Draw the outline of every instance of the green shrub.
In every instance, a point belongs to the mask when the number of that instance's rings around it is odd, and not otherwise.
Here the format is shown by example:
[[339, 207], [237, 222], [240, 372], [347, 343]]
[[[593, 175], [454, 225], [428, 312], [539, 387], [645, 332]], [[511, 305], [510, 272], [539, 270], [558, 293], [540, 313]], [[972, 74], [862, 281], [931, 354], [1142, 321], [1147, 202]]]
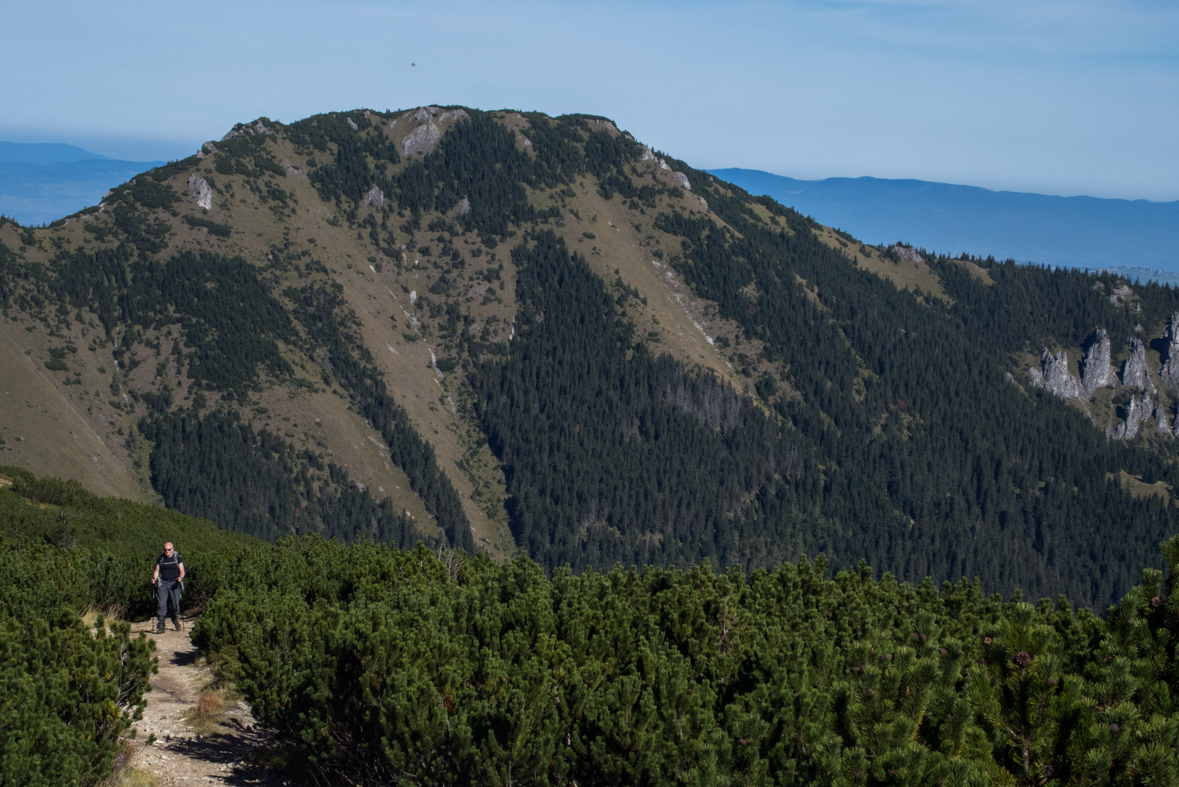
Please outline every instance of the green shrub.
[[507, 772], [520, 784], [586, 783], [899, 784], [911, 785], [1067, 782], [1131, 784], [1142, 773], [1158, 783], [1175, 783], [1176, 766], [1179, 600], [1170, 595], [1179, 554], [1179, 537], [1163, 547], [1173, 578], [1151, 571], [1112, 616], [1109, 628], [1085, 610], [983, 598], [976, 583], [915, 586], [873, 577], [866, 565], [830, 578], [822, 558], [753, 573], [616, 568], [608, 573], [556, 571], [551, 579], [526, 558], [498, 566], [486, 558], [335, 544], [307, 537], [233, 554], [222, 567], [220, 590], [193, 633], [198, 644], [221, 657], [221, 669], [243, 688], [256, 715], [323, 770], [354, 782], [494, 783]]

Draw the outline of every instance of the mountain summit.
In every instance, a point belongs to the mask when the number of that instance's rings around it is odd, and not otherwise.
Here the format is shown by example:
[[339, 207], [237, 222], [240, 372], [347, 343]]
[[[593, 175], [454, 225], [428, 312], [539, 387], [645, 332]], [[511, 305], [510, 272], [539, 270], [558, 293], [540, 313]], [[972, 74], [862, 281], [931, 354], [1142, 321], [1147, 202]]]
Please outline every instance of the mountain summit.
[[[329, 113], [286, 125], [263, 118], [237, 126], [192, 157], [141, 173], [94, 206], [43, 229], [0, 224], [1, 461], [80, 480], [97, 491], [153, 501], [268, 540], [295, 533], [485, 550], [499, 559], [524, 552], [548, 567], [712, 563], [751, 570], [825, 551], [838, 566], [866, 560], [905, 579], [980, 577], [986, 591], [1067, 594], [1076, 604], [1103, 605], [1123, 594], [1177, 523], [1169, 492], [1179, 481], [1173, 433], [1136, 425], [1174, 420], [1176, 397], [1159, 376], [1170, 346], [1161, 338], [1179, 304], [1173, 290], [1118, 279], [868, 245], [645, 146], [605, 118], [425, 106], [408, 111]], [[1077, 366], [1099, 329], [1109, 342], [1107, 367], [1135, 358], [1134, 377], [1085, 373]], [[1056, 375], [1084, 376], [1083, 397], [1044, 387], [1043, 355]]]

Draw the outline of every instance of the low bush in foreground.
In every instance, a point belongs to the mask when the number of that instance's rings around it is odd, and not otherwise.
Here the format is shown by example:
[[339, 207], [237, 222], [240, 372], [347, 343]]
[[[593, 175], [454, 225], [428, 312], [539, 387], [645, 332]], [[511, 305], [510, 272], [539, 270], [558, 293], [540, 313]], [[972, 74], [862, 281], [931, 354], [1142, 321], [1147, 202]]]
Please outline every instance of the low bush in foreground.
[[[482, 557], [444, 562], [422, 547], [410, 552], [304, 538], [226, 555], [221, 585], [193, 635], [246, 694], [258, 719], [276, 730], [326, 773], [369, 784], [904, 784], [1173, 784], [1179, 781], [1179, 708], [1176, 704], [1179, 601], [1155, 569], [1103, 620], [1066, 605], [983, 598], [976, 583], [910, 585], [873, 577], [867, 566], [829, 578], [822, 558], [751, 574], [653, 569], [546, 574], [525, 558], [500, 566]], [[1179, 537], [1163, 546], [1172, 575], [1179, 559]]]

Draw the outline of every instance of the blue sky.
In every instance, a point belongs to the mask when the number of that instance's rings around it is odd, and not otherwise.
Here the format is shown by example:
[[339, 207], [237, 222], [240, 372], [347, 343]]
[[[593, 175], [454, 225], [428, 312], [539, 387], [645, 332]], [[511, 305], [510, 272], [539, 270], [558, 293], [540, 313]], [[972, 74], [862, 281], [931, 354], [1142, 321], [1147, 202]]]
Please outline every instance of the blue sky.
[[0, 140], [69, 142], [120, 159], [145, 160], [183, 157], [238, 123], [263, 115], [288, 122], [323, 110], [406, 108], [429, 103], [607, 115], [641, 139], [700, 168], [745, 167], [806, 179], [840, 176], [912, 178], [1060, 195], [1179, 201], [1179, 5], [1168, 0], [1113, 2], [922, 1], [646, 2], [241, 2], [161, 0], [111, 3], [0, 0], [5, 32], [1, 53]]

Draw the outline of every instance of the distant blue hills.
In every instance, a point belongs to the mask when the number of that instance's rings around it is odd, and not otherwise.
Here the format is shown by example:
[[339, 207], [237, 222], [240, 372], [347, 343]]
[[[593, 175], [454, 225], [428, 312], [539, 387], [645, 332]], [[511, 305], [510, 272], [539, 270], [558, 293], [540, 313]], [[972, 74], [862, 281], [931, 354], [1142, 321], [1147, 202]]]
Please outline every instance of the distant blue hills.
[[0, 214], [12, 218], [26, 226], [46, 224], [100, 202], [105, 192], [144, 171], [165, 163], [156, 161], [140, 162], [111, 159], [75, 146], [57, 143], [17, 143], [0, 141]]
[[711, 173], [756, 195], [768, 195], [826, 225], [839, 228], [870, 244], [905, 242], [926, 250], [955, 255], [963, 253], [1074, 268], [1115, 269], [1134, 278], [1179, 282], [1179, 202], [1157, 202], [1057, 196], [987, 190], [982, 188], [912, 180], [894, 180], [871, 178], [833, 178], [815, 181], [799, 180], [756, 170], [719, 168]]

